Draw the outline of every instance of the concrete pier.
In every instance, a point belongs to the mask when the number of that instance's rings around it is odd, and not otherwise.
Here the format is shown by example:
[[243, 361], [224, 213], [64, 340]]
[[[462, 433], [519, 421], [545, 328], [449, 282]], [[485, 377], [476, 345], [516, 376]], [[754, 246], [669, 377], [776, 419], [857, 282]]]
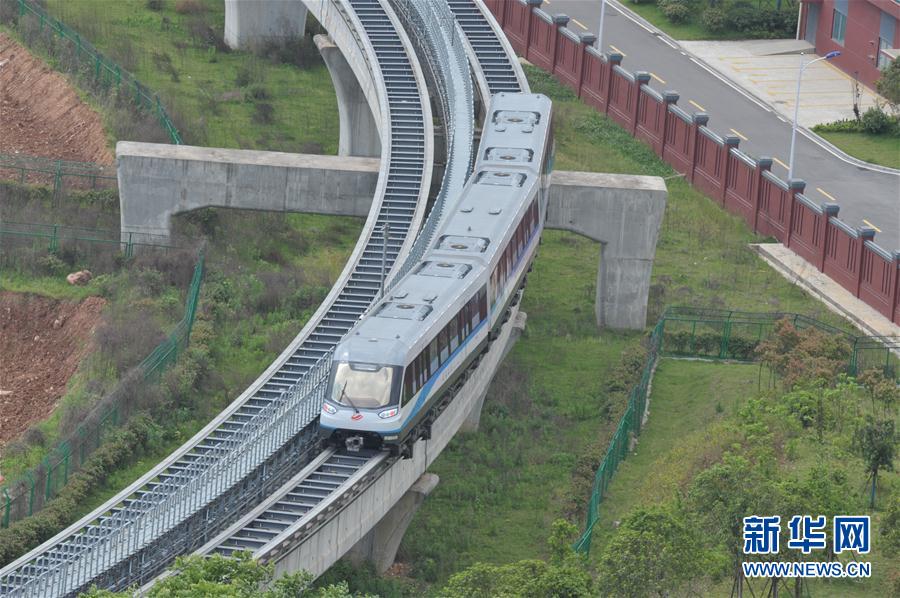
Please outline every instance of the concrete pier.
[[598, 326], [619, 329], [643, 329], [646, 325], [647, 303], [653, 262], [660, 228], [665, 209], [667, 192], [664, 181], [658, 177], [595, 173], [554, 171], [552, 178], [546, 225], [551, 228], [566, 230], [586, 236], [602, 244], [600, 264], [597, 278], [595, 312]]
[[[171, 235], [171, 217], [176, 214], [205, 207], [222, 207], [359, 216], [367, 215], [378, 178], [379, 160], [372, 158], [307, 155], [124, 142], [117, 143], [119, 193], [121, 206], [121, 232], [124, 239], [163, 241]], [[619, 329], [643, 329], [646, 325], [647, 302], [654, 256], [668, 192], [662, 178], [630, 175], [555, 171], [552, 176], [546, 226], [581, 234], [601, 243], [601, 258], [597, 278], [595, 313], [598, 326]]]
[[379, 157], [381, 149], [381, 142], [375, 120], [366, 97], [352, 69], [341, 51], [333, 42], [328, 35], [315, 35], [314, 40], [325, 62], [331, 76], [337, 98], [339, 118], [339, 156], [352, 156]]
[[307, 9], [301, 0], [225, 0], [225, 20], [224, 35], [225, 43], [232, 49], [248, 50], [257, 49], [269, 42], [282, 42], [290, 38], [304, 35]]
[[135, 242], [165, 242], [171, 237], [171, 217], [176, 214], [206, 207], [223, 207], [366, 217], [369, 211], [378, 178], [379, 159], [357, 158], [222, 149], [127, 142], [118, 142], [116, 146], [120, 203], [121, 234], [124, 241], [130, 233]]
[[377, 573], [384, 573], [393, 564], [402, 539], [417, 510], [439, 482], [439, 478], [436, 474], [425, 472], [419, 478], [370, 531], [366, 533], [346, 555], [355, 565], [370, 560]]

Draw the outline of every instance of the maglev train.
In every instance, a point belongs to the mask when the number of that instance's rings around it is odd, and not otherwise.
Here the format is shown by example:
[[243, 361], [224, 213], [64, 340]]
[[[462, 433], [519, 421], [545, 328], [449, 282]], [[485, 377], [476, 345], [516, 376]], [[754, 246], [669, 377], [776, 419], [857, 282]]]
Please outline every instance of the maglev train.
[[491, 100], [473, 173], [458, 198], [449, 198], [442, 224], [435, 233], [433, 244], [418, 264], [363, 316], [335, 348], [329, 387], [319, 421], [320, 434], [328, 443], [351, 450], [387, 448], [405, 457], [411, 456], [412, 445], [420, 438], [430, 437], [430, 427], [446, 397], [451, 396], [467, 370], [478, 360], [506, 320], [533, 261], [544, 224], [553, 151], [550, 99], [540, 94], [498, 93]]

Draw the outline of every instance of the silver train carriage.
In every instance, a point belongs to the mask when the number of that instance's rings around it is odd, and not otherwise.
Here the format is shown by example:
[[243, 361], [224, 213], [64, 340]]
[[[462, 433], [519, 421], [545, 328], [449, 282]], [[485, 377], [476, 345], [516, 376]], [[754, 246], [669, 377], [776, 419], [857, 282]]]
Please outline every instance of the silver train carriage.
[[493, 97], [480, 144], [475, 168], [461, 195], [447, 204], [445, 218], [423, 260], [359, 320], [334, 351], [330, 384], [319, 422], [320, 435], [330, 443], [351, 449], [388, 447], [407, 457], [417, 438], [428, 437], [442, 399], [450, 396], [466, 370], [474, 365], [501, 328], [533, 262], [544, 223], [553, 151], [550, 99], [540, 94], [499, 93]]

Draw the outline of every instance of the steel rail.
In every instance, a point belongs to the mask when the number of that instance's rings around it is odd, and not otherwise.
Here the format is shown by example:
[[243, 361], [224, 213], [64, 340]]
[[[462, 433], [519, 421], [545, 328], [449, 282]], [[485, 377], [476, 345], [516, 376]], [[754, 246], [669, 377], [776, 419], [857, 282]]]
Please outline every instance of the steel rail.
[[[423, 217], [430, 183], [433, 146], [430, 105], [417, 59], [403, 48], [387, 60], [367, 46], [368, 65], [378, 69], [379, 99], [383, 105], [382, 170], [373, 206], [360, 240], [338, 283], [289, 348], [233, 404], [171, 456], [117, 496], [57, 536], [0, 571], [0, 595], [65, 595], [98, 581], [105, 587], [120, 588], [149, 579], [177, 554], [194, 549], [265, 496], [265, 490], [277, 487], [301, 466], [315, 440], [308, 427], [318, 415], [332, 347], [355, 322], [376, 296], [381, 284], [382, 250], [392, 270], [408, 253]], [[398, 61], [406, 61], [404, 75], [397, 76]], [[388, 226], [391, 236], [383, 238]]]

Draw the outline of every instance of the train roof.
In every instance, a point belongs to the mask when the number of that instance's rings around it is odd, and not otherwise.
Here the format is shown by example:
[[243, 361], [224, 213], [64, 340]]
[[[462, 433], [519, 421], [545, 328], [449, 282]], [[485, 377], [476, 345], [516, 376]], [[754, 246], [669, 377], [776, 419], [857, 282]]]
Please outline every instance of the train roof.
[[449, 204], [445, 220], [436, 233], [433, 247], [423, 257], [424, 263], [419, 265], [367, 313], [336, 349], [335, 359], [370, 363], [406, 365], [409, 351], [436, 322], [444, 319], [451, 307], [455, 307], [465, 286], [460, 280], [476, 280], [499, 254], [498, 246], [518, 221], [516, 215], [527, 208], [526, 198], [533, 197], [533, 188], [539, 184], [552, 102], [541, 94], [500, 94], [494, 95], [489, 112], [489, 122], [485, 125], [474, 171], [459, 197]]

